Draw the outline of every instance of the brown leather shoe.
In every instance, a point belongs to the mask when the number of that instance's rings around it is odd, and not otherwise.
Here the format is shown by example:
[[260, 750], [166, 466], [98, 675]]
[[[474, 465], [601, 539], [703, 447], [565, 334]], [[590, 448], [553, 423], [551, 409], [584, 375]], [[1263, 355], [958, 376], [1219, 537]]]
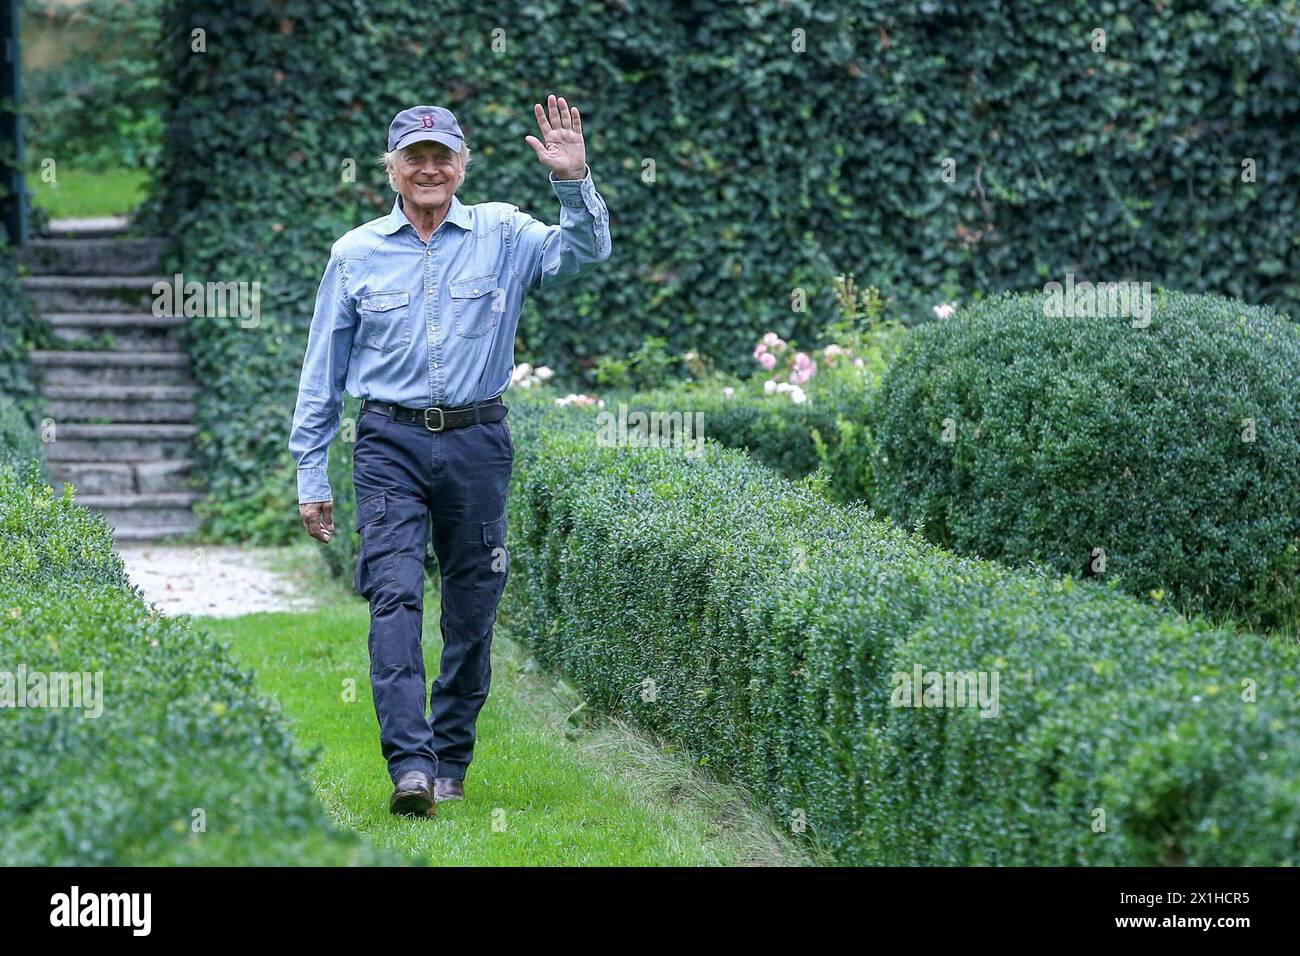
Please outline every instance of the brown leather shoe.
[[390, 799], [390, 813], [397, 815], [422, 816], [434, 816], [436, 811], [436, 803], [429, 776], [421, 771], [410, 771], [400, 778]]
[[464, 789], [462, 780], [444, 777], [439, 777], [434, 780], [434, 793], [436, 802], [460, 800], [464, 798]]

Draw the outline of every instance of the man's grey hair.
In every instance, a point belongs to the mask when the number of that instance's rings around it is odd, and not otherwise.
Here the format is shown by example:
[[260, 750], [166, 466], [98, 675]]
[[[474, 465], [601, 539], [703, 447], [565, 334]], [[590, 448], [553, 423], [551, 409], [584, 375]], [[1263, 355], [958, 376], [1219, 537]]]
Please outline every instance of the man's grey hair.
[[[399, 156], [408, 147], [404, 147], [400, 150], [382, 152], [380, 156], [380, 162], [386, 172], [390, 186], [395, 193], [397, 190], [394, 177], [394, 166]], [[459, 154], [461, 175], [453, 193], [458, 192], [460, 187], [464, 184], [470, 162], [470, 148], [466, 142]]]

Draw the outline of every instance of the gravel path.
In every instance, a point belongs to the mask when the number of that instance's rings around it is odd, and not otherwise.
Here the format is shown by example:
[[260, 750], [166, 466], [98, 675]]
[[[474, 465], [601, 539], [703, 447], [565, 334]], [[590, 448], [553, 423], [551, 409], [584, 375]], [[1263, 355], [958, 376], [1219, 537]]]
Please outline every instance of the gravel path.
[[267, 563], [281, 549], [234, 546], [193, 545], [183, 546], [122, 544], [116, 549], [122, 557], [131, 582], [141, 588], [146, 599], [166, 614], [229, 617], [265, 611], [308, 611], [315, 603], [300, 582], [292, 576], [268, 569]]

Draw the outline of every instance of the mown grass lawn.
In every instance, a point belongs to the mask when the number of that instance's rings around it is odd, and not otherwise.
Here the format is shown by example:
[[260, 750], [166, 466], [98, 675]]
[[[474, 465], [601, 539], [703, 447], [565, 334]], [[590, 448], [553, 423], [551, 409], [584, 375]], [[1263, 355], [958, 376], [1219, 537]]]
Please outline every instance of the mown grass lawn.
[[57, 182], [47, 183], [41, 179], [39, 168], [28, 172], [26, 183], [32, 193], [34, 205], [46, 211], [50, 218], [78, 218], [128, 214], [135, 210], [144, 199], [147, 182], [147, 172], [135, 169], [108, 169], [100, 171], [86, 171], [71, 169], [60, 166], [57, 170]]
[[[574, 723], [569, 716], [580, 701], [557, 680], [536, 670], [525, 653], [498, 631], [494, 649], [492, 693], [479, 720], [475, 758], [466, 781], [467, 799], [439, 805], [435, 820], [394, 819], [386, 809], [391, 786], [381, 755], [368, 675], [367, 638], [369, 619], [366, 603], [322, 579], [316, 592], [326, 596], [315, 613], [260, 613], [233, 619], [198, 618], [219, 640], [228, 642], [242, 665], [256, 669], [260, 687], [279, 701], [303, 747], [320, 749], [313, 780], [320, 797], [337, 823], [365, 834], [377, 844], [439, 864], [498, 865], [679, 865], [798, 864], [810, 862], [754, 808], [755, 802], [727, 786], [706, 778], [678, 755], [610, 721]], [[425, 606], [425, 658], [430, 680], [437, 672], [439, 648], [437, 593], [428, 593]]]

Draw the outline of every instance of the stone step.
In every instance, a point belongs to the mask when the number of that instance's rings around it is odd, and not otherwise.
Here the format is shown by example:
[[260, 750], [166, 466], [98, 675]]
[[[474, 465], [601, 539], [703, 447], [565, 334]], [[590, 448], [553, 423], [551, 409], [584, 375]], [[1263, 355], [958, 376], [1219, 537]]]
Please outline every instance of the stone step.
[[200, 497], [199, 492], [186, 491], [169, 493], [135, 494], [75, 495], [75, 503], [102, 514], [113, 528], [128, 527], [134, 529], [146, 529], [163, 527], [198, 526], [190, 506]]
[[44, 414], [59, 423], [98, 420], [124, 422], [191, 423], [194, 417], [194, 398], [197, 393], [197, 386], [147, 385], [58, 386], [46, 385], [41, 390]]
[[49, 313], [44, 317], [50, 325], [57, 340], [68, 345], [94, 343], [103, 343], [104, 349], [95, 344], [90, 350], [181, 351], [180, 331], [186, 320], [181, 316], [155, 316], [149, 313], [71, 313]]
[[38, 350], [28, 353], [32, 364], [39, 369], [43, 386], [72, 387], [91, 387], [103, 385], [192, 385], [188, 357], [184, 352], [162, 351], [134, 352], [81, 350], [75, 351]]
[[193, 437], [197, 434], [196, 426], [188, 424], [66, 424], [56, 426], [54, 440], [45, 444], [46, 457], [49, 462], [79, 462], [83, 463], [180, 461], [190, 458]]
[[53, 327], [82, 327], [100, 329], [111, 329], [135, 327], [160, 328], [172, 328], [184, 325], [186, 317], [174, 315], [155, 315], [150, 312], [133, 313], [113, 312], [96, 313], [92, 312], [73, 312], [59, 313], [46, 313], [44, 317]]
[[159, 238], [78, 238], [34, 239], [19, 249], [19, 260], [34, 275], [99, 276], [152, 276], [161, 269], [166, 242]]
[[116, 541], [131, 541], [138, 542], [163, 540], [191, 535], [197, 530], [198, 520], [192, 516], [190, 521], [172, 526], [143, 527], [123, 526], [114, 528], [114, 536]]
[[170, 279], [154, 276], [35, 275], [21, 278], [22, 287], [32, 299], [35, 310], [41, 314], [64, 312], [152, 312], [155, 295], [153, 289], [156, 283], [172, 284]]
[[48, 224], [48, 233], [52, 238], [101, 238], [119, 236], [125, 233], [131, 222], [129, 216], [109, 216], [105, 217], [51, 219]]
[[111, 462], [89, 462], [51, 461], [49, 466], [56, 494], [61, 494], [65, 484], [71, 483], [78, 494], [104, 495], [121, 494], [150, 494], [199, 490], [194, 487], [194, 461], [189, 458], [169, 461]]

